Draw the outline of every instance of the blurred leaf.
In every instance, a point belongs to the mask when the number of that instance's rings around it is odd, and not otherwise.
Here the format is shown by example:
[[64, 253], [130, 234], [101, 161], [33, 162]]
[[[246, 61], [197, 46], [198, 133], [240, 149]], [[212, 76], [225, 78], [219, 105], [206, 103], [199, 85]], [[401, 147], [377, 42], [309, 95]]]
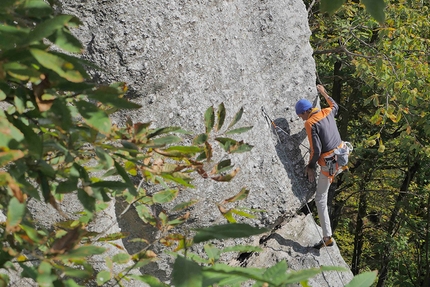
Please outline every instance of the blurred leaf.
[[326, 12], [330, 14], [331, 15], [333, 14], [344, 4], [345, 0], [321, 0], [321, 6], [320, 4], [321, 10], [322, 12]]
[[107, 114], [103, 111], [98, 109], [94, 104], [84, 101], [75, 101], [75, 104], [87, 124], [91, 127], [97, 130], [103, 134], [109, 134], [111, 127], [111, 122]]
[[20, 224], [25, 213], [25, 205], [24, 203], [20, 203], [17, 198], [13, 197], [9, 202], [7, 211], [6, 228], [7, 232], [14, 232], [19, 224]]
[[34, 49], [30, 49], [31, 53], [41, 65], [56, 72], [60, 76], [72, 82], [81, 82], [85, 80], [79, 71], [73, 69], [74, 65], [66, 61], [60, 57], [51, 53], [36, 49], [32, 48]]
[[212, 177], [210, 178], [216, 181], [224, 182], [231, 181], [236, 175], [239, 171], [241, 169], [237, 168], [236, 169], [229, 173], [224, 175], [221, 175]]
[[152, 148], [158, 147], [162, 147], [167, 145], [170, 144], [176, 143], [181, 141], [182, 139], [174, 135], [168, 135], [163, 137], [157, 138], [150, 142], [148, 142], [147, 147], [154, 147]]
[[173, 146], [166, 149], [162, 150], [157, 149], [156, 152], [163, 155], [171, 157], [186, 157], [188, 158], [193, 156], [197, 153], [201, 151], [201, 148], [193, 146]]
[[125, 189], [129, 188], [129, 184], [124, 182], [116, 181], [99, 181], [94, 183], [93, 183], [89, 186], [94, 187], [98, 187], [107, 188], [109, 189], [121, 191]]
[[165, 128], [160, 128], [155, 130], [147, 135], [148, 140], [149, 139], [159, 135], [168, 133], [172, 132], [181, 133], [188, 133], [179, 127], [163, 127]]
[[2, 166], [2, 167], [13, 161], [15, 161], [25, 156], [23, 152], [19, 150], [10, 150], [6, 151], [0, 151], [0, 166]]
[[73, 35], [72, 35], [68, 29], [63, 28], [61, 29], [57, 29], [49, 38], [49, 40], [55, 44], [55, 45], [64, 50], [73, 53], [82, 53], [83, 49], [81, 42]]
[[102, 164], [104, 169], [107, 170], [114, 166], [114, 161], [112, 157], [103, 149], [99, 147], [95, 147], [95, 151], [97, 156]]
[[223, 201], [226, 202], [234, 202], [245, 199], [247, 198], [249, 194], [249, 190], [245, 188], [242, 188], [240, 192], [234, 196]]
[[247, 237], [260, 234], [268, 231], [265, 229], [261, 229], [245, 224], [236, 223], [234, 224], [216, 225], [205, 228], [195, 229], [197, 233], [194, 237], [194, 243], [198, 243], [214, 239], [218, 239], [237, 238]]
[[132, 257], [128, 254], [124, 253], [118, 253], [120, 254], [116, 254], [112, 257], [112, 261], [115, 263], [121, 264], [125, 264], [129, 262], [131, 258]]
[[178, 190], [170, 189], [162, 191], [156, 193], [153, 195], [153, 199], [154, 203], [166, 203], [171, 201], [176, 198], [178, 194]]
[[253, 146], [246, 143], [243, 143], [243, 141], [239, 141], [241, 142], [237, 142], [234, 146], [230, 147], [229, 153], [238, 153], [247, 152], [251, 150], [252, 150]]
[[385, 22], [385, 14], [384, 10], [386, 6], [384, 0], [361, 0], [361, 2], [365, 5], [366, 9], [367, 12], [376, 20], [381, 24]]
[[243, 111], [243, 106], [235, 115], [231, 123], [229, 124], [228, 129], [228, 130], [236, 124], [241, 118], [244, 110]]
[[178, 255], [173, 266], [172, 278], [172, 282], [175, 287], [183, 287], [198, 286], [202, 286], [202, 268], [198, 264], [183, 257]]
[[121, 239], [125, 238], [129, 236], [130, 235], [122, 232], [115, 232], [117, 233], [112, 233], [98, 239], [97, 241], [112, 241]]
[[206, 244], [205, 246], [204, 244], [204, 249], [209, 259], [212, 259], [214, 261], [218, 260], [220, 256], [221, 253], [219, 249], [210, 244]]
[[149, 275], [133, 275], [133, 274], [129, 276], [131, 278], [145, 283], [152, 287], [168, 287], [171, 286], [162, 282], [157, 278], [153, 276]]
[[71, 15], [59, 15], [52, 18], [51, 18], [37, 25], [36, 26], [29, 34], [24, 40], [24, 44], [27, 45], [33, 42], [42, 40], [43, 39], [51, 35], [57, 30], [63, 28], [66, 24], [67, 23], [75, 17]]
[[218, 141], [226, 152], [229, 152], [231, 148], [231, 146], [233, 146], [237, 144], [237, 141], [233, 139], [229, 138], [222, 137], [218, 137], [214, 139], [217, 141]]
[[97, 274], [96, 281], [98, 286], [101, 286], [107, 282], [111, 279], [111, 273], [108, 271], [104, 271], [106, 270], [102, 271]]
[[41, 139], [40, 136], [35, 133], [32, 128], [24, 124], [22, 121], [13, 119], [12, 122], [23, 134], [25, 139], [26, 145], [29, 150], [30, 154], [36, 159], [38, 159], [41, 157], [43, 148], [43, 144]]
[[208, 139], [208, 135], [204, 133], [200, 134], [193, 139], [193, 144], [195, 145], [199, 145], [207, 141]]
[[231, 164], [231, 159], [227, 159], [227, 160], [220, 161], [216, 166], [214, 166], [213, 170], [210, 172], [213, 174], [219, 174], [226, 171], [227, 171], [234, 167]]
[[178, 211], [188, 208], [193, 205], [197, 203], [199, 201], [197, 200], [189, 200], [191, 201], [183, 202], [181, 203], [176, 205], [172, 210], [173, 211]]
[[247, 126], [249, 127], [244, 127], [231, 130], [226, 132], [226, 135], [233, 134], [238, 134], [246, 132], [252, 129], [254, 127], [252, 126]]
[[88, 245], [86, 246], [82, 246], [72, 250], [65, 254], [59, 255], [57, 257], [62, 260], [69, 259], [83, 259], [88, 256], [97, 255], [101, 254], [105, 252], [106, 248], [93, 246], [92, 245]]
[[371, 272], [367, 272], [360, 274], [356, 275], [345, 287], [368, 287], [372, 286], [376, 279], [377, 275], [377, 271], [373, 271]]
[[141, 106], [130, 101], [120, 96], [121, 95], [118, 91], [118, 90], [112, 87], [102, 86], [97, 89], [97, 90], [93, 91], [90, 93], [88, 93], [88, 97], [92, 99], [96, 100], [106, 105], [111, 105], [114, 107], [121, 109], [137, 109], [141, 107]]
[[222, 103], [218, 106], [217, 115], [217, 119], [218, 119], [215, 127], [215, 131], [219, 131], [222, 127], [224, 123], [226, 115], [226, 111], [225, 108], [224, 103]]
[[215, 118], [214, 109], [211, 105], [206, 111], [204, 115], [205, 122], [205, 126], [206, 134], [209, 134], [212, 130], [214, 126]]
[[178, 183], [182, 185], [190, 188], [194, 188], [194, 187], [191, 183], [190, 185], [191, 179], [192, 178], [188, 178], [180, 177], [178, 173], [171, 174], [169, 173], [161, 173], [161, 176], [165, 179]]
[[[42, 0], [32, 0], [30, 1], [21, 1], [22, 5], [17, 10], [18, 13], [22, 15], [26, 15], [28, 17], [42, 18], [52, 14], [54, 12], [49, 4]], [[15, 2], [17, 1], [12, 1]]]

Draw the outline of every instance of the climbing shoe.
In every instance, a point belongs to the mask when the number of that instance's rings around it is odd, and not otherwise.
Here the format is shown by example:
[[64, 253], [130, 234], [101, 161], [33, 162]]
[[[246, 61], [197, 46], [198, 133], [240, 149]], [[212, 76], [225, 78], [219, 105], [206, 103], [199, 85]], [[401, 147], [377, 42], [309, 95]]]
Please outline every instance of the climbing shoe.
[[322, 240], [317, 244], [313, 246], [313, 248], [318, 249], [320, 249], [327, 246], [333, 246], [334, 242], [333, 238], [331, 237], [332, 236], [328, 237], [328, 239], [324, 239]]

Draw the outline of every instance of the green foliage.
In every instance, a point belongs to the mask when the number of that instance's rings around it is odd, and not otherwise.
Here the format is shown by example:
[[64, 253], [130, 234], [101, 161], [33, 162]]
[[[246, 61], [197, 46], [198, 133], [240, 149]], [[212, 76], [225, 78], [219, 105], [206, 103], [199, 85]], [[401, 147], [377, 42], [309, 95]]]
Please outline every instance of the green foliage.
[[[376, 20], [380, 23], [384, 23], [385, 19], [385, 12], [384, 14], [385, 5], [384, 0], [361, 0], [361, 1], [365, 6], [368, 13]], [[330, 14], [334, 14], [345, 2], [345, 0], [321, 0], [321, 9], [323, 12], [327, 12]]]
[[[429, 274], [429, 267], [419, 264], [421, 255], [430, 251], [428, 234], [423, 227], [428, 222], [427, 211], [429, 193], [424, 179], [428, 177], [429, 151], [429, 96], [430, 89], [428, 60], [429, 34], [429, 3], [420, 1], [404, 1], [386, 2], [384, 9], [385, 20], [383, 25], [378, 24], [363, 10], [363, 6], [355, 2], [348, 2], [329, 18], [319, 14], [311, 14], [310, 25], [313, 33], [311, 40], [318, 69], [318, 80], [327, 85], [332, 84], [332, 95], [340, 105], [339, 124], [343, 138], [354, 142], [355, 149], [351, 161], [350, 173], [344, 175], [338, 182], [336, 204], [343, 209], [337, 233], [339, 237], [337, 241], [342, 248], [342, 253], [350, 258], [354, 271], [388, 268], [389, 275], [381, 274], [379, 285], [386, 279], [386, 285], [408, 284], [419, 285], [427, 279], [424, 274]], [[367, 2], [373, 3], [375, 11], [380, 11], [385, 4], [380, 1], [362, 1], [368, 11]], [[412, 238], [415, 233], [419, 239]]]
[[[267, 231], [236, 222], [234, 216], [253, 217], [244, 208], [236, 207], [228, 210], [223, 206], [246, 199], [250, 191], [245, 188], [217, 205], [229, 224], [202, 228], [192, 231], [184, 229], [182, 234], [173, 232], [175, 227], [186, 222], [190, 215], [188, 208], [197, 201], [179, 202], [171, 211], [166, 207], [184, 190], [194, 187], [191, 183], [195, 174], [223, 183], [232, 180], [239, 171], [224, 153], [221, 161], [214, 163], [212, 151], [217, 143], [221, 151], [230, 154], [252, 150], [252, 145], [224, 136], [228, 134], [238, 134], [248, 131], [251, 127], [233, 128], [241, 119], [244, 109], [237, 111], [224, 133], [222, 129], [227, 114], [223, 103], [219, 104], [217, 112], [211, 106], [204, 114], [205, 132], [195, 136], [192, 145], [184, 144], [183, 135], [190, 134], [178, 127], [151, 128], [151, 123], [135, 123], [128, 119], [123, 127], [112, 125], [109, 115], [117, 110], [141, 108], [125, 98], [127, 87], [125, 83], [102, 85], [92, 83], [86, 71], [87, 66], [97, 67], [71, 54], [82, 51], [82, 46], [69, 30], [79, 24], [79, 20], [69, 15], [54, 15], [53, 9], [43, 0], [5, 0], [0, 15], [0, 99], [3, 107], [0, 111], [0, 159], [1, 207], [7, 214], [7, 221], [1, 225], [0, 268], [14, 270], [18, 266], [23, 269], [21, 276], [40, 286], [80, 286], [77, 282], [94, 282], [99, 286], [110, 283], [121, 285], [121, 281], [133, 279], [155, 286], [167, 286], [154, 277], [146, 275], [132, 275], [130, 271], [143, 267], [157, 258], [155, 252], [145, 249], [133, 254], [128, 254], [112, 241], [128, 237], [125, 233], [106, 234], [111, 226], [100, 232], [89, 232], [88, 227], [114, 198], [123, 199], [127, 205], [123, 213], [133, 206], [142, 220], [160, 231], [160, 237], [156, 241], [174, 249], [175, 262], [172, 282], [177, 286], [202, 286], [238, 284], [250, 279], [262, 284], [268, 283], [277, 286], [306, 280], [322, 271], [341, 270], [332, 266], [287, 273], [287, 263], [281, 262], [268, 269], [231, 267], [217, 262], [223, 252], [259, 252], [259, 247], [237, 246], [220, 250], [210, 245], [203, 246], [208, 258], [201, 258], [188, 252], [191, 246], [205, 241], [253, 236]], [[30, 198], [50, 205], [59, 213], [56, 223], [45, 229], [31, 218], [27, 203]], [[90, 261], [104, 255], [106, 249], [96, 244], [106, 241], [119, 249], [114, 256], [105, 258], [105, 269], [95, 274]], [[60, 202], [69, 194], [76, 194], [83, 209], [72, 216], [62, 211]], [[159, 188], [154, 192], [143, 189], [143, 183], [156, 184]], [[0, 274], [0, 284], [6, 286], [10, 280], [6, 274]], [[154, 212], [156, 204], [164, 207], [159, 213]], [[124, 265], [122, 270], [114, 272], [114, 263], [116, 267]], [[139, 184], [135, 184], [132, 178], [139, 178]], [[129, 241], [144, 241], [138, 238]], [[58, 48], [68, 53], [58, 52]], [[196, 234], [188, 239], [190, 233]], [[146, 242], [151, 245], [157, 242]]]

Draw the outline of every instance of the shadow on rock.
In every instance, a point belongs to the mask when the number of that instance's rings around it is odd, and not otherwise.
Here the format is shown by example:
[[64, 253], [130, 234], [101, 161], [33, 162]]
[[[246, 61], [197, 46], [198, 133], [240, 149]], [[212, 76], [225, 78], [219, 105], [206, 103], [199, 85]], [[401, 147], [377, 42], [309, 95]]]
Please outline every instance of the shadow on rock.
[[295, 252], [304, 254], [309, 252], [308, 251], [309, 247], [307, 246], [303, 246], [295, 241], [294, 241], [290, 239], [286, 239], [279, 234], [275, 233], [270, 236], [270, 239], [272, 239], [276, 240], [278, 244], [282, 246], [291, 247]]
[[[287, 120], [283, 118], [277, 118], [274, 122], [277, 128], [272, 128], [272, 132], [276, 135], [278, 139], [275, 147], [277, 154], [285, 169], [291, 181], [293, 194], [298, 198], [301, 203], [301, 208], [306, 204], [313, 194], [315, 190], [315, 184], [309, 183], [303, 174], [306, 164], [305, 159], [309, 152], [308, 148], [302, 144], [303, 140], [307, 137], [305, 129], [302, 129], [298, 134], [291, 135], [289, 125]], [[306, 152], [302, 154], [304, 149]]]

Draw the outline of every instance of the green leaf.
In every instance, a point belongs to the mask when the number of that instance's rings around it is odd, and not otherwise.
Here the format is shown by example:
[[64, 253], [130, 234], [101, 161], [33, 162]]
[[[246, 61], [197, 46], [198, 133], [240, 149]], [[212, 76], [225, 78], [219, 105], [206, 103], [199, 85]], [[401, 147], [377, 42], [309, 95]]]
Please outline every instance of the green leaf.
[[8, 231], [9, 230], [13, 230], [16, 226], [20, 224], [25, 213], [25, 204], [19, 202], [17, 198], [13, 197], [10, 201], [8, 205], [7, 218], [6, 223]]
[[234, 202], [245, 199], [247, 198], [249, 194], [249, 190], [245, 188], [242, 188], [240, 192], [234, 196], [223, 201], [228, 202]]
[[215, 118], [214, 109], [211, 105], [206, 111], [204, 115], [205, 124], [206, 134], [209, 134], [212, 130], [214, 126]]
[[241, 107], [237, 113], [235, 115], [231, 123], [229, 124], [228, 129], [228, 130], [236, 124], [241, 118], [244, 110], [243, 111], [243, 107]]
[[198, 286], [202, 286], [202, 281], [203, 277], [202, 272], [202, 268], [198, 264], [183, 257], [179, 255], [176, 259], [173, 267], [172, 278], [173, 276], [172, 282], [175, 287], [183, 287]]
[[193, 146], [173, 146], [163, 150], [157, 150], [158, 153], [168, 156], [175, 157], [186, 157], [188, 158], [194, 156], [194, 155], [203, 150], [199, 147]]
[[267, 229], [260, 229], [255, 227], [249, 226], [251, 225], [236, 223], [238, 224], [231, 224], [219, 225], [211, 226], [206, 228], [196, 229], [197, 233], [194, 237], [194, 242], [198, 243], [214, 239], [218, 239], [237, 238], [247, 237], [267, 232]]
[[220, 161], [215, 167], [214, 172], [215, 174], [219, 174], [223, 172], [225, 172], [229, 170], [234, 167], [231, 164], [231, 159], [225, 159], [227, 160]]
[[238, 134], [246, 132], [252, 129], [254, 127], [252, 126], [247, 126], [249, 127], [244, 127], [231, 130], [226, 132], [226, 135], [233, 134]]
[[385, 22], [385, 14], [384, 10], [386, 6], [384, 0], [361, 0], [361, 2], [365, 5], [366, 9], [367, 12], [376, 20], [381, 24]]
[[117, 233], [112, 233], [98, 239], [97, 241], [112, 241], [121, 239], [125, 238], [129, 236], [129, 234], [122, 233], [120, 232], [115, 232]]
[[18, 120], [12, 120], [12, 122], [23, 134], [25, 139], [26, 145], [31, 155], [32, 155], [37, 159], [41, 158], [43, 148], [43, 144], [41, 138], [34, 132], [32, 128], [24, 124], [22, 121]]
[[87, 124], [91, 127], [97, 130], [103, 134], [109, 134], [111, 127], [111, 122], [107, 114], [103, 111], [98, 109], [94, 104], [84, 101], [75, 101], [75, 104]]
[[29, 17], [42, 18], [52, 14], [54, 12], [49, 4], [42, 0], [33, 0], [31, 1], [22, 1], [20, 2], [24, 4], [20, 7], [22, 7], [22, 12], [21, 9], [17, 9], [17, 13], [24, 14]]
[[118, 181], [100, 181], [98, 182], [93, 183], [89, 186], [93, 187], [106, 188], [113, 190], [121, 191], [130, 187], [131, 186], [127, 183]]
[[101, 87], [100, 87], [96, 90], [92, 92], [87, 94], [89, 98], [96, 100], [106, 105], [110, 105], [117, 108], [122, 109], [137, 109], [141, 107], [141, 106], [130, 101], [120, 96], [121, 95], [116, 88], [104, 86], [103, 86]]
[[103, 149], [99, 147], [96, 147], [95, 150], [97, 156], [102, 164], [104, 169], [107, 170], [114, 166], [114, 161], [112, 157]]
[[146, 283], [150, 286], [153, 287], [168, 287], [171, 286], [162, 282], [157, 278], [153, 276], [149, 275], [132, 275], [134, 274], [127, 276], [129, 277], [136, 280]]
[[181, 141], [182, 140], [180, 137], [173, 135], [169, 135], [163, 137], [157, 138], [147, 144], [147, 147], [162, 147], [166, 145], [176, 143]]
[[46, 261], [42, 261], [42, 263], [38, 266], [38, 270], [37, 279], [38, 286], [53, 286], [53, 282], [57, 279], [57, 275], [52, 274], [52, 265]]
[[178, 194], [178, 190], [170, 189], [162, 191], [156, 193], [153, 195], [153, 199], [154, 203], [166, 203], [171, 201], [176, 198]]
[[189, 200], [191, 201], [184, 202], [176, 205], [172, 210], [173, 211], [178, 211], [188, 208], [193, 205], [197, 203], [199, 201], [197, 200]]
[[137, 195], [137, 191], [133, 183], [125, 170], [120, 164], [115, 161], [115, 167], [118, 173], [124, 181], [125, 182], [127, 183], [129, 187], [129, 191], [132, 195], [136, 196]]
[[217, 141], [218, 141], [226, 152], [230, 152], [229, 151], [231, 148], [231, 146], [236, 145], [237, 141], [233, 139], [229, 138], [222, 137], [218, 137], [214, 139]]
[[203, 134], [200, 134], [193, 139], [193, 144], [195, 145], [199, 145], [207, 141], [208, 139], [208, 135], [205, 133], [201, 133]]
[[242, 140], [235, 145], [231, 147], [230, 146], [229, 152], [232, 153], [238, 153], [247, 152], [251, 150], [252, 150], [253, 146], [246, 143], [242, 143], [244, 142]]
[[345, 1], [346, 0], [321, 0], [321, 6], [320, 4], [321, 10], [322, 12], [326, 12], [330, 14], [331, 16], [335, 12], [342, 6]]
[[367, 272], [360, 274], [356, 275], [345, 287], [370, 287], [375, 282], [377, 275], [377, 271], [372, 271], [374, 272]]
[[168, 133], [172, 132], [181, 133], [187, 133], [187, 132], [183, 130], [179, 127], [163, 127], [165, 128], [160, 128], [155, 130], [147, 135], [148, 140], [149, 139], [159, 135]]
[[84, 81], [84, 79], [80, 72], [74, 69], [74, 65], [66, 61], [60, 57], [51, 53], [46, 52], [38, 49], [30, 49], [31, 53], [38, 62], [43, 66], [56, 72], [60, 76], [72, 82], [80, 82]]
[[224, 123], [226, 115], [226, 111], [225, 108], [224, 103], [222, 103], [218, 106], [217, 115], [217, 122], [215, 127], [215, 131], [219, 131], [222, 127]]
[[60, 15], [53, 18], [51, 18], [37, 25], [29, 34], [27, 38], [25, 38], [24, 45], [27, 45], [33, 42], [42, 40], [43, 39], [53, 34], [55, 31], [64, 27], [66, 23], [67, 23], [75, 17], [71, 15]]
[[161, 176], [165, 179], [175, 182], [187, 187], [194, 188], [194, 186], [188, 182], [192, 181], [191, 180], [190, 178], [186, 178], [178, 176], [181, 174], [176, 173], [172, 174], [168, 173], [162, 173]]
[[[275, 284], [280, 285], [285, 277], [288, 266], [285, 260], [282, 260], [275, 265], [270, 267], [264, 272], [263, 277], [266, 280], [270, 282], [274, 282]], [[300, 282], [299, 280], [297, 283]]]
[[75, 249], [73, 249], [64, 254], [58, 255], [58, 258], [63, 260], [68, 259], [83, 259], [88, 256], [97, 255], [101, 254], [105, 252], [106, 248], [98, 247], [90, 245], [86, 245], [88, 246], [81, 246]]
[[96, 281], [98, 286], [102, 286], [105, 283], [111, 279], [111, 273], [109, 271], [103, 270], [105, 271], [102, 271], [97, 274]]
[[2, 166], [2, 167], [11, 162], [19, 159], [24, 157], [25, 156], [23, 152], [20, 150], [10, 150], [8, 151], [3, 151], [5, 152], [0, 151], [0, 166]]
[[204, 244], [204, 249], [209, 259], [211, 259], [215, 261], [219, 259], [221, 253], [219, 249], [210, 244], [206, 244], [205, 246]]
[[120, 254], [116, 254], [112, 257], [112, 261], [115, 263], [121, 264], [125, 264], [129, 262], [131, 260], [131, 256], [129, 254], [123, 253], [118, 253]]
[[80, 53], [84, 50], [83, 49], [81, 42], [73, 35], [72, 35], [68, 29], [62, 28], [64, 29], [57, 29], [54, 34], [52, 34], [49, 38], [49, 40], [55, 44], [55, 45], [64, 50], [73, 53]]

